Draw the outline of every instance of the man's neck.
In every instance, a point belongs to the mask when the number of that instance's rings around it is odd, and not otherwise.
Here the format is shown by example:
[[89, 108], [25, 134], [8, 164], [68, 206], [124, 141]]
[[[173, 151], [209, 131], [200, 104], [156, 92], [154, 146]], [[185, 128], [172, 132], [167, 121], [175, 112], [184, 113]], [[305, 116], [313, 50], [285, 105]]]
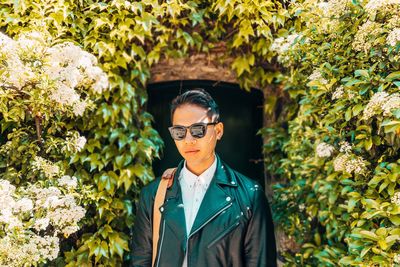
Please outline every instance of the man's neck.
[[210, 158], [206, 160], [206, 161], [196, 165], [191, 165], [190, 163], [186, 162], [186, 168], [191, 172], [197, 176], [201, 175], [201, 174], [209, 168], [214, 162], [215, 159], [216, 161], [215, 154], [213, 154]]

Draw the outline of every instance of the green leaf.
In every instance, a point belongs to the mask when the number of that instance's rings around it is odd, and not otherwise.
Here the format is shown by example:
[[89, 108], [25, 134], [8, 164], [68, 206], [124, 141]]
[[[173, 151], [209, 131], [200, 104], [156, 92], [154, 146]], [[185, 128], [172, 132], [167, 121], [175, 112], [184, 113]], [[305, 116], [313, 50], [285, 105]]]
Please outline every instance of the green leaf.
[[385, 80], [390, 81], [397, 80], [395, 79], [400, 79], [400, 71], [395, 71], [397, 72], [393, 72], [388, 75], [385, 79]]
[[361, 77], [360, 76], [362, 77], [369, 78], [369, 74], [367, 70], [356, 70], [354, 74], [356, 78], [357, 77]]

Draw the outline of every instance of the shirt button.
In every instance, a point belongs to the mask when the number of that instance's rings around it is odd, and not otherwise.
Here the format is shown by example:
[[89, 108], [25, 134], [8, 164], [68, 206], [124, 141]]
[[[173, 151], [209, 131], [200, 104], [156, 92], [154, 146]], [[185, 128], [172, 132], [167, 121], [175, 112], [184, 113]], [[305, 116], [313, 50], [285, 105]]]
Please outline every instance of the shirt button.
[[231, 197], [228, 196], [226, 199], [226, 201], [229, 201], [227, 202], [231, 201]]
[[231, 181], [231, 184], [234, 185], [236, 183], [233, 181]]
[[161, 206], [160, 211], [163, 212], [164, 210], [163, 206], [162, 208]]

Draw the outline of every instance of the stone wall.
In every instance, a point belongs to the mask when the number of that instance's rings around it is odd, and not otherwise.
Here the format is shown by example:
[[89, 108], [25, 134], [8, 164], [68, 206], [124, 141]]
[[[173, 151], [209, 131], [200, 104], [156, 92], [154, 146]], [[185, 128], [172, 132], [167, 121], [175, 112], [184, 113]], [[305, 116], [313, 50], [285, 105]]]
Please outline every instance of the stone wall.
[[238, 83], [235, 73], [231, 70], [230, 66], [234, 60], [230, 58], [226, 59], [222, 59], [224, 56], [222, 51], [209, 54], [201, 53], [190, 55], [189, 57], [176, 59], [172, 58], [159, 60], [161, 61], [152, 67], [151, 74], [150, 83], [164, 82], [168, 81], [185, 80], [212, 80], [218, 82]]

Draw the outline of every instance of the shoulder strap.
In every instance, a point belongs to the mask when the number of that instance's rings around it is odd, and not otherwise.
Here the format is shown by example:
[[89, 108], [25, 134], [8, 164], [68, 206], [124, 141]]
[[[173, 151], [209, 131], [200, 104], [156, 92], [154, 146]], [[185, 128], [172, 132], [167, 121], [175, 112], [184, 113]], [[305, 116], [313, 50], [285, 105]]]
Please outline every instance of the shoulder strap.
[[152, 261], [152, 266], [154, 266], [155, 260], [157, 253], [157, 248], [159, 237], [160, 224], [161, 220], [161, 216], [160, 207], [164, 204], [166, 193], [167, 188], [168, 188], [172, 185], [176, 169], [174, 169], [172, 174], [172, 178], [169, 179], [167, 178], [162, 177], [156, 193], [153, 210], [153, 240]]

